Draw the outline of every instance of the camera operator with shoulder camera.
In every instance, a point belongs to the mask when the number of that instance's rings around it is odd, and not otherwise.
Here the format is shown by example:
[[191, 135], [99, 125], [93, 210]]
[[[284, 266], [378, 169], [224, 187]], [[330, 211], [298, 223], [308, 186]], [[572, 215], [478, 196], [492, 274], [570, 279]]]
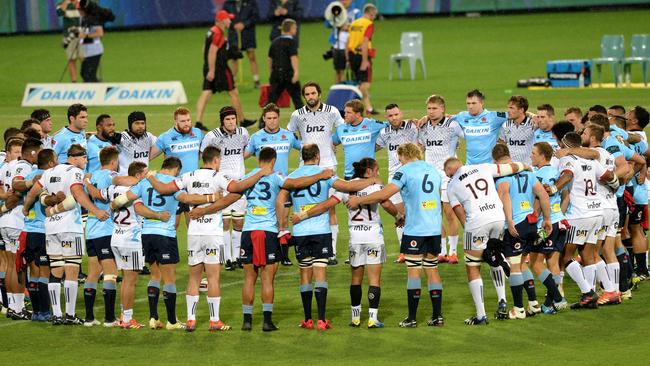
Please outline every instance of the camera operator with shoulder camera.
[[362, 16], [360, 9], [354, 7], [351, 0], [342, 0], [340, 1], [334, 1], [329, 5], [325, 11], [326, 27], [333, 28], [328, 41], [332, 47], [322, 55], [325, 60], [332, 59], [335, 71], [335, 83], [342, 83], [345, 79], [345, 71], [347, 64], [346, 48], [349, 36], [349, 29], [350, 23]]
[[77, 8], [78, 0], [62, 0], [57, 6], [57, 15], [62, 17], [63, 31], [63, 37], [62, 44], [66, 54], [67, 62], [67, 66], [71, 80], [73, 83], [77, 81], [77, 60], [83, 60], [83, 54], [82, 49], [79, 43], [80, 15]]
[[104, 8], [89, 0], [80, 0], [77, 5], [81, 18], [81, 30], [79, 34], [84, 57], [81, 67], [81, 76], [85, 82], [98, 82], [97, 72], [98, 72], [101, 57], [104, 51], [103, 45], [101, 39], [104, 34], [104, 24], [113, 20], [116, 18], [110, 9]]

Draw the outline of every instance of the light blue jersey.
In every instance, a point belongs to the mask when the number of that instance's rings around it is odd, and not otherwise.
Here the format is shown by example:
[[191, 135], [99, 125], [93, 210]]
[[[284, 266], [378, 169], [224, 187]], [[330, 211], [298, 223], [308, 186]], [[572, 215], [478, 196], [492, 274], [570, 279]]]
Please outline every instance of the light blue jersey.
[[[145, 235], [150, 234], [160, 235], [175, 238], [177, 234], [175, 228], [176, 213], [178, 206], [178, 202], [177, 198], [181, 193], [181, 190], [172, 195], [162, 195], [154, 189], [148, 179], [143, 179], [135, 186], [131, 188], [131, 192], [140, 198], [145, 206], [156, 212], [162, 212], [166, 211], [170, 213], [170, 219], [166, 222], [154, 219], [144, 218], [144, 222], [142, 234]], [[159, 173], [154, 177], [163, 183], [168, 183], [175, 180], [176, 177]]]
[[301, 143], [292, 132], [282, 128], [274, 133], [267, 132], [266, 130], [260, 130], [251, 136], [247, 146], [246, 151], [259, 157], [259, 154], [262, 148], [267, 147], [271, 147], [276, 151], [277, 155], [276, 161], [274, 166], [274, 170], [281, 173], [286, 177], [288, 175], [289, 155], [292, 148], [297, 150], [301, 150]]
[[[648, 191], [645, 182], [642, 184], [638, 184], [636, 178], [640, 172], [635, 175], [635, 177], [631, 180], [632, 186], [634, 191], [633, 196], [635, 203], [639, 205], [648, 205]], [[637, 143], [631, 145], [635, 152], [644, 157], [648, 149], [648, 144], [646, 140], [643, 139]]]
[[182, 134], [174, 128], [173, 127], [158, 137], [156, 147], [165, 154], [165, 157], [176, 157], [180, 159], [182, 163], [181, 175], [187, 172], [193, 171], [198, 169], [199, 151], [203, 137], [203, 133], [198, 128], [192, 128], [189, 134]]
[[481, 113], [475, 116], [466, 111], [458, 113], [453, 119], [457, 121], [463, 130], [466, 142], [466, 158], [468, 165], [487, 163], [492, 163], [491, 152], [496, 143], [502, 125], [508, 120], [507, 113], [503, 112], [492, 112], [484, 109]]
[[345, 167], [344, 173], [345, 177], [352, 177], [354, 172], [353, 163], [357, 162], [366, 157], [375, 158], [375, 144], [381, 130], [390, 125], [388, 123], [376, 121], [372, 119], [364, 118], [361, 123], [355, 126], [347, 123], [337, 127], [332, 137], [332, 141], [336, 145], [342, 144], [344, 149]]
[[[40, 199], [37, 199], [34, 204], [29, 211], [28, 215], [25, 218], [25, 222], [24, 231], [30, 233], [45, 233], [45, 207], [41, 204]], [[33, 179], [37, 175], [41, 175], [44, 171], [41, 169], [35, 169], [24, 178], [25, 181]]]
[[[618, 158], [619, 156], [623, 156], [627, 162], [633, 157], [635, 151], [619, 141], [619, 140], [611, 134], [601, 142], [601, 146], [613, 155], [614, 159]], [[624, 196], [625, 185], [621, 185], [616, 192], [616, 196], [619, 198]]]
[[64, 127], [58, 132], [54, 135], [52, 141], [53, 149], [57, 155], [58, 163], [62, 164], [67, 162], [67, 152], [70, 147], [75, 144], [78, 144], [87, 149], [87, 142], [86, 138], [85, 131], [75, 132], [71, 131], [68, 127]]
[[513, 223], [518, 224], [526, 220], [526, 216], [533, 213], [533, 204], [535, 197], [533, 191], [533, 185], [537, 182], [536, 177], [531, 171], [524, 171], [513, 175], [500, 178], [496, 180], [497, 188], [500, 183], [505, 182], [509, 183], [509, 193], [511, 201]]
[[[558, 169], [549, 165], [547, 165], [535, 170], [535, 174], [540, 183], [549, 185], [550, 186], [555, 184], [560, 175], [560, 173]], [[553, 224], [565, 219], [564, 215], [561, 209], [561, 192], [558, 192], [552, 195], [549, 195], [550, 203], [551, 218], [551, 223]], [[538, 227], [541, 227], [542, 224], [541, 219], [538, 223]]]
[[551, 130], [547, 131], [544, 131], [540, 129], [536, 129], [534, 135], [534, 143], [541, 142], [548, 142], [554, 151], [558, 149], [559, 149], [559, 147], [558, 143]]
[[[93, 239], [112, 235], [114, 226], [112, 220], [99, 221], [94, 215], [89, 213], [86, 225], [86, 239]], [[104, 190], [110, 186], [114, 177], [118, 174], [116, 172], [105, 169], [101, 169], [96, 171], [92, 171], [92, 175], [90, 179], [91, 184], [100, 190]], [[109, 203], [99, 200], [93, 200], [93, 203], [101, 210], [110, 212]]]
[[442, 179], [437, 169], [422, 160], [405, 164], [398, 169], [389, 183], [398, 186], [405, 205], [406, 219], [404, 230], [404, 234], [412, 236], [423, 236], [421, 237], [441, 235], [441, 227], [442, 221], [440, 192]]
[[[279, 174], [275, 173], [261, 178], [255, 185], [244, 192], [247, 200], [247, 205], [243, 231], [261, 230], [276, 233], [278, 232], [277, 218], [275, 209], [276, 199], [281, 187], [284, 184], [285, 178]], [[242, 178], [242, 180], [258, 172], [260, 168], [256, 168]]]
[[98, 136], [93, 135], [88, 139], [87, 144], [87, 157], [88, 161], [86, 171], [93, 173], [101, 169], [101, 166], [99, 158], [99, 154], [101, 150], [105, 147], [114, 145], [111, 142], [102, 140], [97, 137]]
[[[338, 178], [332, 177], [326, 180], [321, 180], [309, 187], [291, 192], [291, 197], [293, 204], [293, 212], [305, 212], [313, 207], [329, 198], [329, 191], [333, 184]], [[293, 236], [303, 236], [325, 234], [331, 233], [328, 211], [319, 215], [308, 218], [293, 226]], [[300, 167], [290, 174], [288, 178], [297, 178], [314, 175], [322, 172], [323, 168], [316, 165], [305, 165]]]
[[621, 128], [613, 124], [610, 124], [610, 129], [609, 131], [611, 136], [616, 137], [620, 136], [623, 140], [628, 140], [629, 136], [628, 132]]

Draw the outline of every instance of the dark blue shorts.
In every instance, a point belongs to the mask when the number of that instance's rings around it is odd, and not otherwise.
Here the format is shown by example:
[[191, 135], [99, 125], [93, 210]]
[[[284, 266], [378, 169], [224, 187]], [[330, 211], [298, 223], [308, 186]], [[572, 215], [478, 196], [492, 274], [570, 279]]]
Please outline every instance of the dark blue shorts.
[[245, 51], [249, 49], [256, 49], [256, 36], [255, 27], [243, 29], [241, 35], [241, 45], [239, 45], [239, 38], [237, 32], [233, 29], [229, 29], [228, 39], [228, 43], [230, 47], [238, 47], [240, 50]]
[[514, 257], [530, 251], [537, 237], [537, 224], [532, 224], [525, 220], [515, 225], [515, 227], [519, 235], [518, 238], [511, 235], [507, 229], [504, 232], [504, 236], [503, 240], [504, 244], [504, 257]]
[[150, 264], [156, 263], [161, 265], [168, 264], [175, 264], [179, 262], [179, 255], [177, 238], [153, 234], [142, 234], [142, 244], [146, 262]]
[[310, 257], [316, 259], [330, 258], [333, 254], [332, 245], [332, 233], [324, 234], [302, 236], [296, 236], [292, 237], [292, 240], [295, 245], [296, 257], [299, 261]]
[[429, 254], [438, 255], [441, 251], [441, 235], [429, 236], [414, 236], [403, 234], [400, 249], [400, 253], [407, 255], [424, 255]]
[[39, 266], [49, 266], [49, 258], [46, 252], [46, 238], [44, 233], [38, 233], [26, 232], [26, 249], [24, 253], [24, 257], [28, 263], [34, 263]]
[[105, 236], [101, 237], [92, 239], [87, 239], [86, 241], [87, 257], [97, 257], [98, 260], [115, 259], [111, 247], [111, 236]]
[[[265, 231], [265, 254], [267, 264], [273, 264], [280, 260], [280, 244], [276, 233]], [[251, 235], [252, 231], [242, 231], [241, 244], [239, 256], [240, 260], [243, 264], [252, 264], [254, 251]]]
[[552, 226], [552, 232], [550, 236], [544, 241], [539, 243], [539, 245], [534, 245], [530, 247], [530, 252], [543, 254], [548, 255], [554, 252], [558, 252], [562, 253], [564, 249], [566, 242], [567, 230], [559, 230], [559, 223], [554, 223]]

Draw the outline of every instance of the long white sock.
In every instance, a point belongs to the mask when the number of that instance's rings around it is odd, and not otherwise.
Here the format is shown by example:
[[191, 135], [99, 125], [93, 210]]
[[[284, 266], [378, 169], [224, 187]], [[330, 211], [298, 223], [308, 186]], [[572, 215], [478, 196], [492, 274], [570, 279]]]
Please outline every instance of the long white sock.
[[223, 235], [224, 249], [224, 261], [232, 261], [233, 258], [232, 253], [232, 244], [231, 235], [230, 231], [224, 231]]
[[378, 317], [378, 309], [369, 308], [368, 310], [369, 314], [369, 319], [372, 320], [376, 321], [378, 320], [377, 315]]
[[339, 229], [339, 228], [338, 224], [334, 225], [330, 225], [331, 230], [332, 234], [332, 252], [333, 250], [332, 256], [335, 257], [336, 257], [337, 249], [337, 240]]
[[187, 316], [187, 320], [196, 320], [196, 309], [199, 301], [199, 297], [197, 294], [196, 296], [190, 295], [186, 295]]
[[66, 302], [66, 314], [69, 315], [74, 316], [76, 312], [76, 304], [78, 289], [78, 283], [76, 279], [74, 280], [64, 280], [64, 291]]
[[122, 320], [125, 324], [126, 323], [130, 322], [133, 316], [133, 309], [124, 309], [122, 313]]
[[209, 310], [210, 320], [215, 322], [220, 320], [219, 313], [220, 303], [221, 297], [207, 297], [208, 307], [209, 305]]
[[619, 287], [620, 283], [620, 265], [618, 261], [617, 261], [613, 263], [608, 263], [606, 266], [608, 274], [610, 278], [614, 284], [615, 289], [617, 290], [621, 287]]
[[15, 294], [13, 293], [8, 292], [7, 294], [8, 302], [8, 308], [15, 312], [16, 310], [16, 301]]
[[615, 287], [612, 279], [609, 275], [607, 271], [607, 264], [602, 260], [596, 263], [596, 274], [597, 280], [601, 282], [606, 292], [613, 292], [618, 290], [618, 287]]
[[456, 236], [449, 236], [447, 237], [449, 246], [449, 255], [457, 254], [458, 236], [459, 235], [454, 235]]
[[494, 286], [495, 286], [499, 302], [500, 300], [506, 301], [506, 295], [505, 282], [506, 276], [501, 266], [495, 267], [490, 267], [490, 271]]
[[15, 311], [18, 312], [22, 312], [25, 307], [24, 302], [25, 293], [14, 293], [15, 305]]
[[403, 235], [403, 231], [404, 231], [403, 227], [396, 227], [396, 232], [398, 243], [398, 249], [401, 244], [402, 237]]
[[578, 286], [579, 286], [581, 293], [586, 293], [591, 291], [591, 285], [587, 282], [583, 273], [581, 265], [575, 261], [571, 261], [566, 267], [565, 270]]
[[241, 240], [242, 232], [233, 229], [232, 232], [232, 251], [233, 259], [238, 259], [240, 256]]
[[448, 255], [447, 254], [447, 237], [444, 237], [441, 241], [441, 250], [439, 254], [439, 255], [444, 256]]
[[586, 282], [588, 283], [591, 289], [591, 290], [595, 290], [596, 276], [596, 266], [597, 265], [593, 264], [591, 265], [583, 266], [583, 271]]
[[360, 316], [362, 309], [361, 305], [357, 305], [359, 306], [351, 306], [351, 316], [352, 320], [359, 319], [360, 319]]
[[61, 283], [58, 281], [54, 282], [50, 281], [48, 284], [48, 288], [51, 306], [52, 306], [52, 313], [54, 316], [61, 317], [62, 313], [60, 300], [61, 290]]
[[477, 318], [481, 318], [486, 316], [484, 304], [483, 291], [483, 282], [481, 278], [469, 281], [469, 286], [470, 290], [475, 306], [476, 310]]

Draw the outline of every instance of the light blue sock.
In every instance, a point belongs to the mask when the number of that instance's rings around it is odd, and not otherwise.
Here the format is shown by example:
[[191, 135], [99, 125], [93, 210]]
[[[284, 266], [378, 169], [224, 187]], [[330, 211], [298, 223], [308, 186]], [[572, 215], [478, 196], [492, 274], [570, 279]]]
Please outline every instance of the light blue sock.
[[251, 305], [242, 305], [243, 314], [251, 314], [252, 316], [253, 310], [253, 306]]
[[165, 284], [163, 288], [163, 292], [164, 291], [168, 293], [176, 293], [177, 291], [176, 285], [174, 284]]

